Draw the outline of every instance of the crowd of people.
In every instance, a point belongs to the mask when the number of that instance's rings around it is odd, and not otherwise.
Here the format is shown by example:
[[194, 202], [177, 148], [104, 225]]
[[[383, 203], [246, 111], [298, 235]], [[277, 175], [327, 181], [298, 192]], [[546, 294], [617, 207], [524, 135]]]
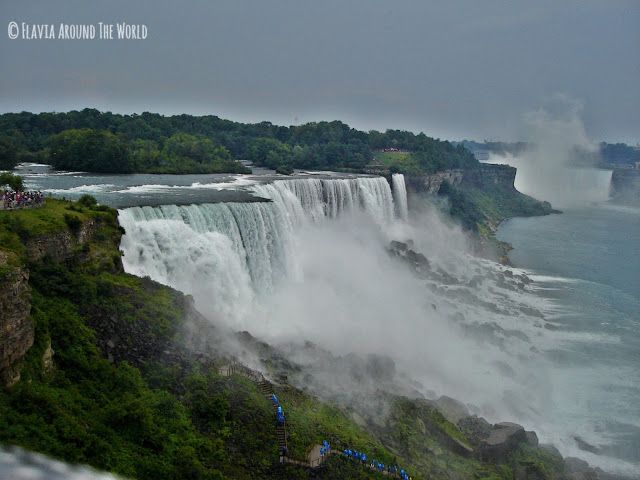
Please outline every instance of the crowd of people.
[[369, 468], [378, 471], [382, 473], [386, 472], [389, 476], [398, 476], [403, 480], [412, 480], [412, 477], [402, 468], [396, 465], [387, 465], [374, 459], [369, 461], [368, 457], [365, 453], [350, 449], [345, 449], [343, 453], [346, 457], [356, 461]]
[[5, 209], [9, 209], [29, 207], [40, 205], [44, 202], [44, 194], [39, 191], [12, 191], [9, 190], [1, 192], [2, 206]]

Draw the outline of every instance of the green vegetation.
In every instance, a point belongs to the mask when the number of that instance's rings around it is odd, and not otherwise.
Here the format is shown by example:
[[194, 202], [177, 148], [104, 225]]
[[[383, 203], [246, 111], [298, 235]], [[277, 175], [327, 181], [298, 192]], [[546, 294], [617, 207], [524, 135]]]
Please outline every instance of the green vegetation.
[[420, 166], [414, 156], [408, 152], [375, 152], [372, 166], [381, 165], [386, 168], [392, 173], [415, 174], [420, 174]]
[[0, 170], [11, 170], [17, 165], [18, 161], [18, 152], [19, 150], [13, 139], [10, 135], [0, 135]]
[[11, 168], [17, 161], [38, 161], [53, 164], [56, 168], [102, 172], [194, 173], [245, 172], [246, 168], [234, 159], [248, 159], [261, 166], [287, 171], [294, 168], [360, 171], [367, 168], [377, 151], [393, 147], [413, 152], [414, 165], [421, 173], [447, 168], [468, 168], [477, 164], [472, 154], [462, 147], [421, 134], [396, 130], [361, 132], [339, 121], [311, 123], [287, 127], [274, 125], [268, 122], [245, 124], [210, 116], [194, 117], [189, 115], [165, 116], [146, 112], [140, 115], [121, 115], [89, 109], [78, 111], [34, 114], [25, 112], [0, 115], [0, 168]]
[[419, 175], [437, 172], [448, 169], [468, 169], [477, 167], [477, 162], [470, 152], [460, 145], [454, 146], [446, 141], [444, 145], [437, 143], [432, 139], [428, 139], [417, 146], [417, 150], [411, 152], [407, 151], [385, 151], [375, 152], [372, 167], [382, 165], [392, 173], [401, 173], [409, 175]]
[[8, 172], [2, 172], [0, 175], [0, 187], [4, 187], [7, 186], [13, 190], [19, 192], [24, 190], [23, 178], [17, 175], [14, 175]]
[[469, 187], [454, 187], [445, 181], [441, 185], [438, 195], [448, 197], [449, 209], [448, 213], [459, 221], [465, 229], [475, 232], [494, 232], [500, 222], [505, 219], [517, 216], [529, 216], [544, 215], [555, 212], [548, 202], [541, 202], [519, 192], [513, 188], [499, 184], [492, 187], [485, 186], [481, 188]]
[[227, 149], [215, 145], [211, 140], [204, 137], [181, 133], [177, 133], [159, 142], [138, 139], [127, 142], [125, 138], [106, 130], [86, 129], [69, 129], [52, 136], [48, 141], [48, 150], [49, 160], [54, 167], [59, 169], [98, 172], [109, 172], [126, 173], [137, 172], [170, 173], [198, 173], [243, 172], [246, 170], [238, 163], [232, 160]]
[[289, 432], [289, 450], [297, 458], [305, 458], [311, 445], [321, 444], [322, 440], [331, 439], [335, 448], [348, 448], [368, 452], [371, 457], [386, 463], [394, 462], [394, 457], [382, 444], [363, 428], [358, 426], [341, 411], [336, 407], [323, 403], [296, 389], [287, 387], [277, 391], [278, 397], [286, 409], [287, 421]]

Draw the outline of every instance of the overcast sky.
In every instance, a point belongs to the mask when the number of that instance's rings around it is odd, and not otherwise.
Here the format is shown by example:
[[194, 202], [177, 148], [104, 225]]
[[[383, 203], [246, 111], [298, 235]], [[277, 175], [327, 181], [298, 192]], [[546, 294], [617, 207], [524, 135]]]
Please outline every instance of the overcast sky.
[[[639, 142], [640, 138], [640, 0], [539, 0], [523, 1], [463, 0], [313, 0], [112, 0], [105, 2], [82, 0], [0, 0], [0, 111], [65, 111], [88, 106], [110, 111], [210, 114], [241, 121], [269, 121], [286, 125], [316, 120], [340, 119], [360, 129], [403, 128], [443, 138], [510, 139], [521, 137], [522, 116], [560, 94], [581, 103], [587, 132], [593, 140]], [[140, 22], [148, 27], [148, 39], [139, 41], [63, 40], [9, 40], [8, 27], [10, 21], [33, 24], [86, 23]]]

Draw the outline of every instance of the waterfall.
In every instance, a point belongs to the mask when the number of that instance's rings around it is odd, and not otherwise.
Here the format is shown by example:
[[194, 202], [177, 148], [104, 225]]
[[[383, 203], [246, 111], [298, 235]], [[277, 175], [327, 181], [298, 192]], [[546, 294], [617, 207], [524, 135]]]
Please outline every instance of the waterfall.
[[294, 246], [296, 229], [307, 223], [316, 223], [358, 210], [366, 213], [381, 227], [394, 220], [394, 205], [391, 190], [386, 180], [380, 176], [348, 179], [304, 179], [282, 180], [251, 187], [255, 194], [272, 201], [267, 202], [206, 204], [181, 206], [135, 207], [120, 210], [119, 220], [126, 232], [120, 245], [124, 253], [123, 263], [127, 272], [141, 276], [146, 276], [202, 299], [215, 298], [216, 311], [211, 313], [231, 318], [242, 318], [244, 308], [249, 308], [255, 296], [269, 294], [280, 279], [299, 275]]
[[403, 174], [393, 174], [392, 177], [393, 193], [398, 215], [402, 220], [408, 220], [408, 205], [406, 188], [404, 176]]
[[335, 218], [343, 213], [353, 211], [358, 208], [369, 214], [379, 225], [384, 225], [390, 222], [394, 217], [393, 197], [388, 183], [383, 177], [367, 177], [350, 179], [298, 179], [277, 181], [270, 184], [253, 186], [252, 190], [259, 196], [269, 199], [285, 210], [295, 223], [305, 220], [317, 222], [325, 218]]

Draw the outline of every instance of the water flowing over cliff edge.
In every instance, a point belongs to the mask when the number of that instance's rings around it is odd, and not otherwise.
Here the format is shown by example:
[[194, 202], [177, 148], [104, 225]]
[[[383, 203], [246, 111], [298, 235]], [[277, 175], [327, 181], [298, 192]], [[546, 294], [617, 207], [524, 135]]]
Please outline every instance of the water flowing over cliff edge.
[[[448, 394], [469, 403], [473, 411], [495, 420], [515, 420], [535, 429], [550, 399], [544, 371], [551, 366], [540, 352], [562, 340], [562, 334], [545, 327], [545, 300], [531, 294], [534, 288], [521, 273], [469, 255], [465, 237], [459, 229], [445, 224], [433, 210], [418, 219], [403, 220], [406, 197], [403, 176], [394, 176], [393, 191], [386, 179], [378, 177], [280, 180], [250, 187], [255, 194], [271, 200], [267, 203], [227, 203], [181, 206], [137, 207], [120, 210], [120, 222], [126, 231], [121, 246], [126, 271], [162, 282], [194, 296], [198, 308], [210, 318], [250, 332], [276, 344], [310, 341], [339, 355], [355, 354], [379, 354], [391, 357], [409, 385], [425, 395]], [[390, 240], [413, 240], [413, 248], [427, 256], [428, 270], [417, 276], [386, 252]], [[362, 393], [345, 391], [346, 386], [326, 381], [314, 384], [324, 395]]]

